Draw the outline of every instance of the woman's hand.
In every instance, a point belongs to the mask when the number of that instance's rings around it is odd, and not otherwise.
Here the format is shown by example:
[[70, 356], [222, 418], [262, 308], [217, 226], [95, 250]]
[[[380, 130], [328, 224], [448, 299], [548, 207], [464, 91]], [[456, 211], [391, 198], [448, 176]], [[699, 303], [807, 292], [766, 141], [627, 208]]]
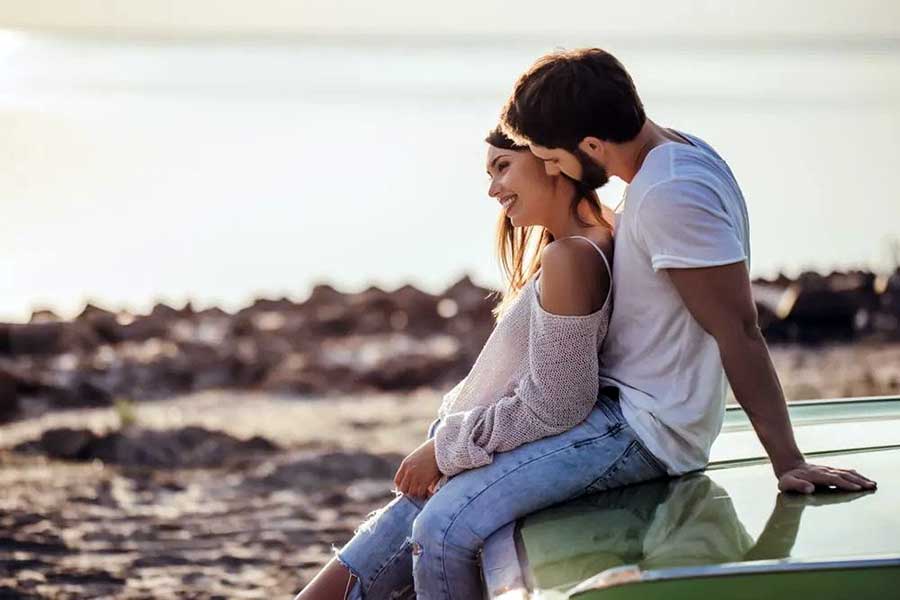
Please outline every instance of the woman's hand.
[[420, 498], [427, 498], [433, 491], [433, 487], [442, 476], [437, 464], [435, 455], [434, 442], [433, 438], [424, 442], [403, 460], [394, 478], [394, 482], [398, 490], [409, 496]]

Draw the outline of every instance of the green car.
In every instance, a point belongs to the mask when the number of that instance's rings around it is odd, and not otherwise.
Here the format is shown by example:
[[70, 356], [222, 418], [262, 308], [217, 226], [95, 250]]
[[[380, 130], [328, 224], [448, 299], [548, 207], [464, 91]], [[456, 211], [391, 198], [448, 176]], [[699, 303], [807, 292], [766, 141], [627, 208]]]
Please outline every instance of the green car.
[[811, 495], [779, 494], [773, 472], [743, 410], [728, 408], [723, 429], [713, 448], [707, 470], [583, 496], [534, 513], [500, 529], [486, 540], [480, 556], [486, 599], [602, 600], [755, 599], [766, 597], [830, 599], [900, 598], [900, 486], [895, 485], [900, 479], [900, 398], [878, 397], [792, 403], [789, 408], [798, 443], [812, 463], [824, 456], [830, 466], [856, 469], [880, 483], [878, 491], [853, 493], [824, 490]]

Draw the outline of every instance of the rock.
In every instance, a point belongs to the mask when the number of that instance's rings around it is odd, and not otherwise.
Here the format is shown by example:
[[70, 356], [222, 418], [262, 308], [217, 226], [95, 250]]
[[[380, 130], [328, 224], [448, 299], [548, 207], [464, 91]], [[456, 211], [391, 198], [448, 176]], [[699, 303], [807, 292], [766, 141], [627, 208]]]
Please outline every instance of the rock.
[[457, 303], [460, 312], [467, 313], [477, 313], [486, 311], [489, 312], [496, 303], [491, 301], [488, 297], [495, 291], [478, 286], [468, 276], [464, 276], [445, 290], [441, 297], [451, 299]]
[[125, 319], [117, 319], [117, 325], [114, 337], [117, 341], [145, 341], [154, 338], [164, 339], [168, 336], [170, 322], [166, 319], [152, 315], [143, 317], [136, 317]]
[[78, 375], [68, 386], [47, 386], [43, 389], [51, 398], [56, 407], [62, 408], [97, 407], [110, 406], [114, 399], [110, 392], [89, 380], [84, 375]]
[[345, 493], [349, 500], [356, 502], [372, 503], [378, 500], [392, 498], [394, 495], [391, 491], [394, 485], [392, 479], [387, 478], [383, 479], [365, 479], [355, 482], [348, 486]]
[[232, 316], [222, 308], [215, 306], [196, 312], [196, 317], [200, 319], [211, 319], [213, 320], [228, 319]]
[[267, 489], [276, 488], [314, 490], [333, 485], [345, 486], [348, 482], [361, 479], [391, 480], [404, 456], [395, 453], [378, 455], [355, 451], [335, 451], [321, 453], [278, 465], [275, 469], [256, 479], [248, 479], [248, 485], [256, 485]]
[[151, 310], [149, 317], [165, 322], [175, 321], [183, 316], [188, 317], [192, 315], [193, 311], [189, 304], [183, 310], [178, 310], [164, 303], [157, 303]]
[[858, 273], [832, 273], [827, 278], [813, 273], [804, 273], [794, 285], [796, 288], [795, 299], [786, 320], [797, 325], [800, 332], [798, 342], [818, 342], [828, 340], [849, 340], [855, 337], [856, 331], [857, 316], [860, 310], [871, 310], [877, 302], [874, 286], [874, 275]]
[[46, 355], [58, 353], [65, 351], [65, 332], [67, 324], [58, 322], [49, 322], [45, 323], [23, 324], [0, 324], [0, 352], [13, 356], [20, 355]]
[[88, 303], [82, 311], [76, 318], [75, 321], [89, 326], [98, 337], [103, 341], [109, 343], [115, 343], [121, 341], [121, 327], [118, 321], [116, 314], [112, 312], [92, 304]]
[[46, 431], [42, 434], [40, 441], [40, 447], [46, 455], [53, 458], [73, 460], [86, 460], [85, 450], [98, 438], [91, 430], [83, 429], [59, 428]]
[[456, 366], [457, 361], [453, 358], [446, 358], [423, 355], [407, 355], [389, 358], [374, 368], [359, 375], [358, 381], [379, 390], [388, 391], [403, 391], [429, 385], [442, 380], [446, 372]]
[[326, 284], [315, 285], [308, 298], [303, 304], [303, 308], [311, 308], [318, 307], [323, 305], [340, 304], [344, 302], [344, 295], [331, 286]]
[[54, 312], [48, 309], [40, 309], [32, 311], [29, 323], [38, 323], [59, 322], [63, 320]]
[[271, 370], [260, 383], [259, 387], [267, 391], [307, 395], [316, 395], [351, 391], [359, 388], [359, 375], [352, 369], [346, 366], [314, 367], [306, 367], [294, 368], [291, 364], [290, 360], [286, 360]]
[[242, 440], [225, 433], [194, 426], [170, 430], [129, 429], [98, 435], [86, 429], [52, 429], [44, 432], [39, 440], [26, 442], [12, 448], [16, 452], [40, 453], [52, 458], [81, 461], [98, 459], [104, 462], [126, 466], [137, 466], [163, 469], [215, 467], [242, 461], [257, 455], [275, 452], [280, 448], [265, 438], [257, 436], [248, 440]]
[[405, 285], [392, 292], [391, 296], [396, 304], [396, 310], [401, 312], [405, 318], [405, 325], [403, 329], [413, 335], [427, 335], [444, 330], [444, 321], [438, 313], [437, 308], [440, 297], [420, 290], [410, 285]]
[[0, 423], [6, 422], [11, 420], [17, 416], [19, 411], [19, 401], [17, 379], [13, 374], [0, 367]]
[[795, 281], [786, 283], [782, 275], [774, 282], [759, 280], [753, 281], [753, 291], [758, 310], [760, 326], [769, 341], [816, 343], [832, 340], [848, 341], [872, 332], [878, 320], [877, 312], [879, 301], [876, 291], [876, 279], [873, 273], [855, 271], [847, 273], [832, 273], [826, 276], [810, 272], [803, 273]]
[[496, 323], [492, 310], [499, 300], [492, 290], [475, 285], [467, 275], [446, 290], [441, 298], [454, 316], [448, 320], [444, 328], [446, 332], [455, 336], [460, 342], [463, 359], [456, 372], [447, 374], [454, 378], [463, 377], [474, 362], [488, 338]]
[[[399, 321], [396, 317], [392, 320], [392, 316], [400, 309], [396, 300], [393, 295], [375, 286], [371, 286], [364, 291], [349, 297], [348, 302], [356, 316], [357, 326], [354, 333], [361, 335], [384, 333], [393, 329]], [[406, 324], [405, 318], [396, 329], [403, 329]]]
[[310, 333], [318, 338], [341, 337], [352, 334], [356, 326], [356, 321], [354, 313], [350, 307], [340, 304], [327, 304], [316, 308], [309, 326]]

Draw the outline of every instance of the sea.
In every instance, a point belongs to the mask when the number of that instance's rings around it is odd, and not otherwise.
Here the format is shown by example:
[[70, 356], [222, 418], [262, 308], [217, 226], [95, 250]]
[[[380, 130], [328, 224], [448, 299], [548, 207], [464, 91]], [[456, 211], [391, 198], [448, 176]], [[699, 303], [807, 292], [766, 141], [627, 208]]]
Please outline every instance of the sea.
[[[499, 205], [487, 196], [484, 135], [492, 128], [518, 74], [539, 56], [560, 47], [600, 46], [614, 53], [630, 70], [650, 116], [657, 123], [701, 136], [724, 156], [740, 181], [750, 212], [753, 276], [865, 268], [883, 272], [897, 267], [900, 235], [900, 194], [895, 186], [900, 163], [900, 41], [890, 38], [649, 38], [621, 36], [604, 39], [463, 35], [148, 38], [34, 33], [6, 30], [0, 38], [0, 321], [24, 321], [38, 308], [72, 317], [89, 301], [114, 310], [144, 311], [157, 302], [238, 309], [258, 297], [304, 298], [318, 282], [352, 293], [373, 284], [389, 290], [407, 283], [437, 293], [465, 275], [491, 288], [502, 283], [492, 244]], [[616, 179], [599, 191], [604, 204], [618, 205], [625, 185]]]

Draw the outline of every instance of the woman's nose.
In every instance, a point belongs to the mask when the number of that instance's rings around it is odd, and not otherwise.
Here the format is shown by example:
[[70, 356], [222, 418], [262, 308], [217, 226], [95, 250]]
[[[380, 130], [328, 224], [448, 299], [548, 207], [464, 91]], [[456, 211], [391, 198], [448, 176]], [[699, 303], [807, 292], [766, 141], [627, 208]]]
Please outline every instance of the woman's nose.
[[500, 193], [501, 187], [496, 181], [492, 181], [488, 192], [490, 197], [498, 197]]

